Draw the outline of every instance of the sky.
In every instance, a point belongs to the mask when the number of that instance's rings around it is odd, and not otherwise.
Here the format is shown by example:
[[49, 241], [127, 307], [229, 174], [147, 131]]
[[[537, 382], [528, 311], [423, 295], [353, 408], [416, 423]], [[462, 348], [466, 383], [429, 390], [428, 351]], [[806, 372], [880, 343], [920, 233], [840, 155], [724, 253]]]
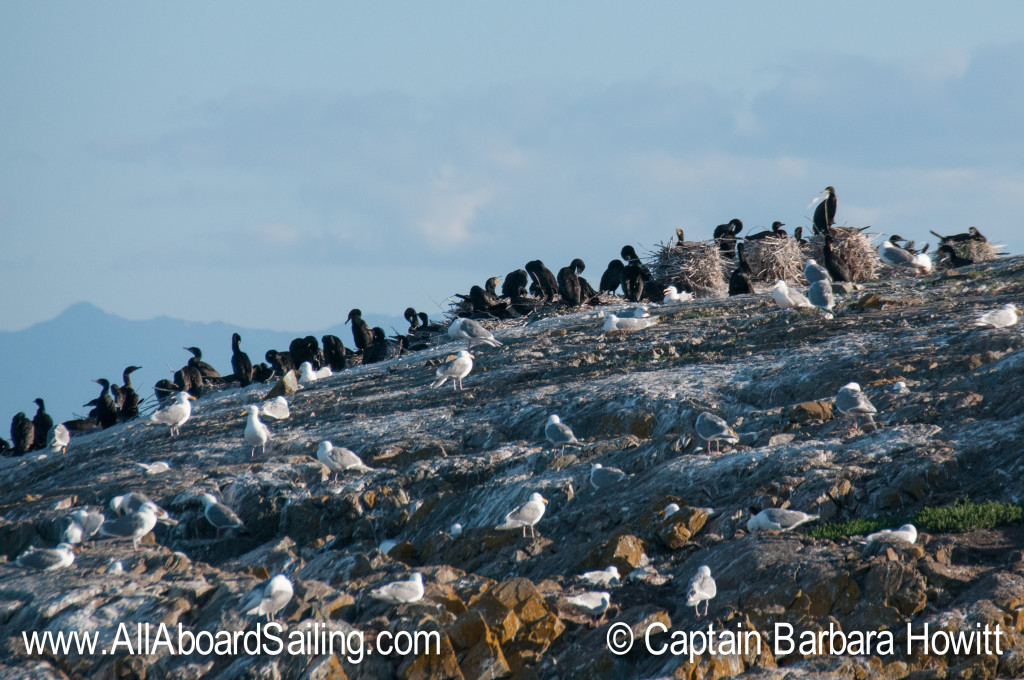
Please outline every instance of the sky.
[[778, 219], [793, 227], [809, 223], [809, 202], [828, 184], [839, 196], [838, 222], [918, 239], [975, 226], [1016, 253], [1024, 248], [1017, 222], [1024, 208], [1024, 3], [890, 2], [836, 3], [524, 2], [513, 3], [199, 2], [1, 3], [0, 19], [0, 330], [23, 330], [82, 300], [130, 320], [160, 316], [299, 332], [339, 324], [353, 307], [394, 316], [410, 305], [438, 316], [448, 297], [539, 257], [554, 271], [581, 256], [593, 281], [626, 242], [649, 248], [684, 228], [687, 238], [709, 238], [714, 226], [738, 216], [751, 232]]

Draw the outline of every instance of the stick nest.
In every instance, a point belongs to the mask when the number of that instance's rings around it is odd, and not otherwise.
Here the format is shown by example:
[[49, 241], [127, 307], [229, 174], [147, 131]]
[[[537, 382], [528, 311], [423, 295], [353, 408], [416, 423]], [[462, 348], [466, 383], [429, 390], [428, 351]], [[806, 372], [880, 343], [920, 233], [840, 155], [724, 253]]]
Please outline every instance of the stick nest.
[[973, 239], [957, 243], [950, 243], [960, 257], [965, 257], [976, 263], [987, 262], [995, 259], [1002, 253], [998, 252], [1005, 246], [999, 244], [995, 244], [990, 241], [981, 241]]
[[[846, 227], [832, 227], [833, 236], [832, 245], [833, 256], [845, 262], [850, 269], [854, 282], [868, 281], [876, 279], [878, 270], [882, 264], [875, 246], [867, 235], [856, 228]], [[809, 251], [808, 256], [813, 258], [820, 264], [824, 264], [823, 247], [825, 237], [821, 234], [815, 234], [809, 241]]]
[[698, 297], [725, 297], [728, 290], [723, 271], [725, 264], [717, 244], [714, 240], [696, 242], [673, 242], [656, 246], [648, 263], [653, 278], [666, 285], [672, 285], [681, 291], [690, 291]]
[[787, 237], [778, 236], [744, 241], [744, 256], [751, 270], [751, 279], [761, 281], [778, 281], [799, 282], [801, 278], [804, 265], [804, 259], [798, 241]]

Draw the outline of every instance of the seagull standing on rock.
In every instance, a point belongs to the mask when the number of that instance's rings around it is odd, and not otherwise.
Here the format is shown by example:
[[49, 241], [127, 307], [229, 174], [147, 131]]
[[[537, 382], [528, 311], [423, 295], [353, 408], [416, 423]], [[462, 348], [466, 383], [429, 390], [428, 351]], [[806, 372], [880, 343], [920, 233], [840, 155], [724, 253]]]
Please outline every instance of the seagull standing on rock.
[[559, 454], [563, 451], [565, 446], [579, 444], [571, 428], [562, 423], [558, 415], [551, 414], [545, 426], [545, 435], [548, 441], [555, 446], [559, 447]]
[[798, 291], [791, 290], [783, 280], [778, 280], [771, 290], [772, 296], [782, 309], [793, 309], [814, 306], [808, 298]]
[[269, 429], [259, 418], [259, 407], [255, 405], [249, 405], [246, 409], [248, 417], [244, 432], [245, 439], [252, 447], [251, 456], [254, 456], [256, 447], [260, 447], [262, 456], [265, 452], [265, 447], [270, 438], [270, 433]]
[[535, 536], [534, 526], [543, 516], [548, 502], [539, 492], [534, 492], [527, 502], [508, 513], [503, 524], [499, 525], [497, 529], [504, 530], [522, 527], [524, 538], [526, 535], [526, 528], [530, 527], [531, 537]]
[[413, 572], [409, 580], [393, 582], [370, 591], [372, 597], [396, 604], [404, 604], [416, 602], [423, 598], [425, 591], [421, 572]]
[[220, 502], [211, 494], [204, 493], [201, 498], [204, 505], [204, 515], [208, 522], [218, 530], [218, 536], [223, 530], [236, 529], [244, 530], [244, 523], [230, 507]]
[[695, 612], [698, 618], [702, 615], [699, 612], [699, 603], [705, 602], [704, 616], [707, 615], [710, 600], [716, 596], [717, 592], [717, 586], [711, 575], [710, 569], [706, 564], [699, 567], [697, 574], [691, 580], [688, 587], [687, 596], [687, 605], [695, 607]]
[[241, 600], [239, 608], [244, 614], [252, 616], [265, 615], [267, 621], [274, 620], [276, 613], [285, 607], [291, 599], [294, 592], [293, 585], [290, 579], [283, 574], [278, 574], [271, 579], [256, 586]]
[[603, 570], [586, 572], [580, 576], [581, 579], [595, 585], [606, 587], [613, 585], [619, 585], [622, 581], [618, 570], [616, 566], [612, 565]]
[[169, 426], [171, 436], [178, 434], [180, 426], [187, 422], [191, 415], [191, 401], [195, 401], [195, 397], [183, 391], [176, 394], [173, 402], [167, 406], [158, 410], [151, 415], [151, 421], [157, 423], [161, 423]]
[[437, 379], [431, 385], [432, 389], [438, 387], [444, 384], [449, 378], [452, 382], [454, 391], [462, 390], [462, 380], [472, 371], [473, 365], [473, 355], [465, 350], [460, 350], [456, 355], [448, 358], [447, 362], [438, 368], [436, 372]]
[[847, 416], [853, 416], [854, 420], [850, 427], [851, 433], [859, 424], [859, 418], [863, 415], [874, 430], [874, 423], [872, 415], [878, 412], [861, 390], [860, 385], [855, 382], [850, 382], [842, 387], [835, 398], [836, 407], [841, 413]]
[[698, 417], [695, 424], [695, 428], [698, 435], [708, 442], [708, 452], [711, 453], [711, 444], [715, 443], [715, 452], [720, 453], [720, 442], [724, 441], [729, 444], [739, 443], [739, 435], [728, 424], [725, 420], [716, 415], [709, 412], [703, 412]]
[[154, 528], [157, 522], [157, 506], [150, 502], [145, 502], [138, 510], [104, 522], [99, 528], [98, 533], [104, 537], [119, 539], [133, 539], [133, 549], [137, 551], [140, 540]]

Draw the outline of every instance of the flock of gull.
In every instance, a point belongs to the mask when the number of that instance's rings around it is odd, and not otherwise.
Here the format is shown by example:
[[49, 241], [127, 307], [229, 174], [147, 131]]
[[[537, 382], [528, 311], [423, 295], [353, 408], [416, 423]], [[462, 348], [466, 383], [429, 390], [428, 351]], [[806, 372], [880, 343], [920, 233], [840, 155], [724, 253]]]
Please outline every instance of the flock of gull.
[[[654, 279], [632, 246], [625, 246], [604, 272], [597, 290], [580, 276], [586, 265], [577, 258], [554, 274], [538, 259], [507, 275], [499, 295], [497, 276], [459, 297], [465, 307], [447, 327], [448, 337], [467, 344], [438, 368], [429, 387], [439, 388], [449, 381], [457, 392], [474, 369], [474, 350], [502, 348], [502, 343], [479, 321], [526, 315], [556, 301], [567, 307], [602, 304], [602, 296], [620, 290], [633, 303], [683, 304], [693, 299], [693, 293]], [[185, 348], [193, 357], [169, 380], [161, 380], [154, 388], [159, 404], [148, 420], [167, 427], [171, 436], [177, 436], [192, 417], [192, 403], [213, 386], [269, 381], [298, 374], [298, 380], [307, 385], [356, 363], [370, 363], [431, 346], [444, 328], [410, 307], [404, 314], [410, 325], [408, 334], [388, 338], [381, 328], [370, 328], [357, 308], [348, 315], [356, 350], [350, 350], [335, 336], [295, 338], [287, 350], [265, 352], [267, 363], [254, 365], [242, 350], [240, 334], [232, 335], [232, 374], [223, 376], [203, 360], [200, 348]], [[90, 509], [77, 509], [63, 520], [60, 543], [55, 548], [31, 548], [16, 560], [20, 567], [48, 571], [69, 567], [75, 560], [75, 547], [93, 538], [131, 540], [135, 550], [158, 523], [173, 524], [177, 521], [144, 494], [132, 492], [110, 500], [111, 517]], [[71, 433], [105, 428], [139, 417], [142, 403], [131, 382], [131, 375], [139, 366], [125, 368], [120, 386], [103, 379], [95, 380], [102, 388], [87, 418], [54, 424], [40, 397], [33, 420], [19, 412], [11, 422], [12, 444], [0, 443], [15, 455], [41, 449], [63, 454], [71, 442]], [[826, 244], [824, 265], [808, 258], [802, 273], [809, 284], [806, 295], [780, 280], [769, 291], [781, 309], [817, 308], [830, 319], [834, 308], [833, 281], [849, 281], [848, 272]], [[237, 608], [246, 615], [274, 617], [293, 596], [293, 584], [286, 573], [279, 573], [258, 586], [240, 600]], [[264, 454], [272, 433], [260, 417], [286, 421], [291, 413], [284, 395], [257, 405], [246, 406], [243, 436], [253, 456]], [[893, 234], [878, 248], [881, 261], [916, 274], [930, 272], [935, 264], [925, 251]], [[835, 408], [850, 421], [851, 431], [863, 425], [874, 430], [876, 410], [857, 382], [848, 382], [834, 397]], [[497, 530], [518, 530], [533, 538], [549, 504], [540, 492], [533, 492], [523, 504], [508, 511]], [[698, 415], [693, 428], [711, 455], [742, 438], [722, 417], [708, 411]], [[374, 473], [355, 452], [323, 440], [314, 455], [332, 475]], [[791, 509], [767, 508], [749, 518], [747, 531], [789, 531], [819, 517]], [[394, 604], [414, 603], [424, 597], [423, 574], [414, 571], [408, 578], [373, 589], [370, 596]], [[233, 509], [209, 493], [199, 495], [205, 519], [218, 532], [246, 532], [245, 524]], [[686, 603], [705, 615], [718, 590], [709, 567], [703, 564], [689, 583]], [[724, 257], [737, 258], [736, 272], [744, 274], [742, 223], [737, 219], [715, 229], [714, 237]], [[601, 313], [605, 332], [640, 331], [656, 322], [642, 305], [619, 316]], [[557, 456], [567, 447], [583, 446], [569, 425], [551, 413], [542, 431]], [[588, 615], [602, 618], [612, 602], [608, 590], [590, 590], [572, 596], [566, 602]], [[828, 187], [815, 211], [813, 229], [829, 243], [837, 204], [834, 188]], [[1020, 313], [1012, 303], [978, 317], [976, 325], [1001, 329], [1016, 324]], [[948, 267], [967, 265], [951, 246], [961, 240], [985, 238], [973, 226], [968, 233], [943, 237], [938, 252]], [[596, 490], [624, 482], [629, 476], [621, 470], [593, 463], [588, 482]], [[581, 574], [580, 581], [608, 589], [622, 583], [616, 566]], [[917, 540], [916, 528], [910, 524], [866, 536], [864, 542]], [[745, 240], [790, 238], [776, 221], [770, 230], [747, 236]], [[148, 476], [168, 471], [168, 463], [139, 464]], [[662, 511], [666, 518], [680, 509], [673, 503]], [[108, 567], [112, 574], [124, 570], [119, 560]], [[800, 228], [792, 238], [802, 239]]]

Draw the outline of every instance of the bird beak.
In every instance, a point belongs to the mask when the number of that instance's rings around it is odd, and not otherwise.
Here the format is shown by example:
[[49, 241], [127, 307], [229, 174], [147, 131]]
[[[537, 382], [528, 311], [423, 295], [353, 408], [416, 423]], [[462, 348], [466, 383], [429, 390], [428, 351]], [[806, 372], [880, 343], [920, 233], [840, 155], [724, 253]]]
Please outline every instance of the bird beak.
[[663, 294], [668, 295], [670, 291], [667, 288], [663, 290]]
[[248, 412], [244, 410], [239, 414], [242, 415], [247, 415], [248, 413]]
[[450, 356], [446, 357], [445, 362], [450, 362], [456, 359], [457, 357], [457, 355], [448, 355]]
[[548, 499], [542, 499], [544, 504], [548, 504]]
[[192, 401], [195, 401], [196, 399], [197, 398], [190, 394], [186, 396], [188, 397], [187, 398]]

